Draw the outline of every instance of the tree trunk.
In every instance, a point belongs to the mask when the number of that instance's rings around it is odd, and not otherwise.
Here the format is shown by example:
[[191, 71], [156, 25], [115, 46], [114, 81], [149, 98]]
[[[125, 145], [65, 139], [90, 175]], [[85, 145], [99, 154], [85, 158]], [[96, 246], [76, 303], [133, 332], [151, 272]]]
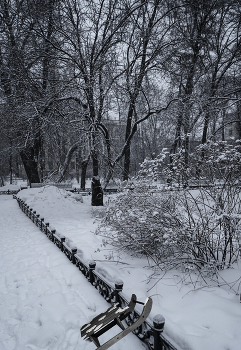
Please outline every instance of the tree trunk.
[[40, 180], [37, 167], [37, 163], [34, 158], [34, 151], [33, 147], [31, 147], [21, 151], [20, 154], [24, 167], [28, 179], [31, 186], [31, 183], [39, 183], [40, 181]]
[[82, 160], [81, 167], [81, 189], [85, 190], [86, 177], [86, 173], [88, 164], [90, 157], [89, 155], [83, 162]]
[[93, 171], [93, 177], [98, 176], [98, 157], [96, 151], [92, 151], [91, 158], [92, 156]]
[[123, 181], [124, 181], [129, 179], [130, 165], [130, 144], [129, 144], [126, 149], [124, 161], [123, 179]]
[[[237, 103], [237, 117], [238, 117], [237, 119], [239, 120], [238, 125], [238, 136], [240, 140], [241, 138], [241, 104], [239, 100]], [[239, 96], [236, 97], [239, 98]]]
[[12, 147], [12, 140], [10, 140], [10, 147], [11, 145], [10, 151], [11, 149], [9, 159], [10, 177], [10, 184], [14, 183], [13, 182], [13, 162]]
[[189, 137], [188, 135], [185, 135], [184, 147], [185, 151], [184, 158], [185, 164], [187, 167], [189, 160], [189, 146], [190, 142]]
[[80, 150], [78, 150], [76, 157], [76, 162], [75, 160], [76, 166], [76, 179], [78, 184], [79, 184], [80, 176], [80, 159], [81, 155], [80, 154]]
[[10, 184], [14, 183], [13, 182], [13, 173], [12, 158], [12, 153], [11, 153], [9, 158], [9, 162], [10, 174]]
[[209, 113], [206, 113], [205, 116], [204, 120], [204, 124], [202, 138], [202, 144], [206, 143], [207, 141], [207, 135], [209, 120]]
[[[123, 177], [123, 181], [128, 180], [129, 176], [130, 166], [130, 142], [126, 148], [124, 159], [124, 166]], [[125, 140], [126, 142], [129, 137], [131, 132], [132, 116], [133, 118], [134, 107], [132, 103], [129, 109], [127, 119], [126, 130]]]
[[178, 145], [180, 146], [181, 126], [182, 128], [183, 116], [181, 112], [178, 116], [176, 129], [175, 138], [175, 139], [172, 146], [172, 153], [175, 154], [177, 149]]

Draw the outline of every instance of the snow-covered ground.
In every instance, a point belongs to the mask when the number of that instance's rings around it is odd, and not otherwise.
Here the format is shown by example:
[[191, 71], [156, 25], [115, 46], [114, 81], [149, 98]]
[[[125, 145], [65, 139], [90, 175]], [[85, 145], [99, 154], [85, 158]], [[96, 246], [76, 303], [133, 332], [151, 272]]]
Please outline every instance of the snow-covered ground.
[[[10, 196], [0, 194], [0, 236], [1, 240], [0, 251], [0, 350], [92, 350], [96, 348], [94, 344], [83, 340], [80, 335], [80, 327], [97, 315], [104, 311], [110, 306], [80, 272], [63, 254], [55, 245], [51, 244], [39, 230], [20, 210], [16, 201]], [[141, 343], [134, 335], [130, 334], [120, 342], [113, 346], [113, 350], [142, 349]], [[102, 344], [118, 332], [114, 328], [99, 338]]]
[[[199, 288], [197, 283], [195, 292], [193, 283], [181, 283], [179, 271], [173, 271], [166, 274], [159, 280], [149, 278], [153, 271], [149, 269], [148, 262], [143, 259], [134, 259], [126, 255], [119, 258], [113, 247], [103, 247], [101, 236], [96, 236], [95, 232], [98, 222], [92, 212], [101, 212], [102, 208], [91, 208], [89, 196], [85, 196], [81, 204], [80, 197], [50, 186], [44, 188], [23, 190], [17, 194], [54, 228], [74, 243], [85, 260], [95, 260], [97, 264], [96, 268], [112, 285], [116, 279], [121, 279], [125, 282], [123, 292], [129, 300], [132, 293], [136, 294], [139, 300], [145, 301], [147, 296], [152, 297], [154, 303], [150, 318], [162, 313], [166, 320], [164, 332], [178, 348], [188, 350], [241, 350], [241, 304], [239, 300], [241, 273], [241, 265], [222, 272], [221, 277], [230, 284], [218, 286], [209, 281], [210, 288]], [[106, 309], [108, 305], [92, 286], [90, 286], [78, 270], [67, 259], [35, 226], [17, 207], [17, 202], [5, 196], [0, 196], [0, 203], [1, 220], [0, 224], [1, 236], [9, 237], [8, 241], [2, 239], [3, 245], [1, 254], [6, 260], [1, 262], [3, 292], [7, 300], [3, 309], [5, 314], [0, 311], [0, 318], [4, 326], [0, 328], [6, 331], [6, 343], [11, 345], [5, 349], [56, 349], [93, 349], [95, 345], [83, 342], [79, 334], [79, 327]], [[132, 334], [116, 344], [116, 349], [138, 349], [143, 347], [137, 338], [137, 345], [132, 344]], [[15, 339], [15, 345], [23, 338], [25, 346], [14, 347], [10, 339]], [[33, 330], [21, 332], [21, 328], [31, 323]], [[52, 293], [58, 297], [51, 296], [44, 304], [42, 298]], [[19, 314], [13, 310], [17, 307], [21, 309], [21, 318], [17, 318]], [[5, 252], [12, 246], [13, 256]], [[9, 285], [4, 275], [8, 276], [11, 272]], [[49, 318], [53, 326], [52, 330], [47, 321]], [[2, 219], [8, 209], [8, 218]], [[17, 285], [23, 287], [22, 295]], [[48, 339], [45, 344], [41, 344], [42, 339]], [[42, 317], [42, 310], [46, 310], [46, 315]], [[46, 336], [43, 327], [46, 321]], [[39, 295], [37, 283], [40, 283]], [[28, 297], [28, 292], [34, 299]], [[73, 321], [69, 321], [73, 315]]]

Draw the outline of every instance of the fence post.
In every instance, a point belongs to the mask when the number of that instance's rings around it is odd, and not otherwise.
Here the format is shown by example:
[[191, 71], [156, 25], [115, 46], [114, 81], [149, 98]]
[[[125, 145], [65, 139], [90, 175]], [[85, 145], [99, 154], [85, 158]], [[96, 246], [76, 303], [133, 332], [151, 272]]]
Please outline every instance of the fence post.
[[52, 233], [48, 236], [51, 241], [53, 242], [54, 238], [53, 236], [56, 232], [56, 229], [52, 229], [50, 232]]
[[152, 326], [154, 341], [154, 350], [163, 350], [163, 342], [161, 337], [160, 336], [160, 335], [163, 331], [165, 322], [165, 318], [162, 315], [158, 314], [153, 319], [153, 328]]
[[45, 223], [46, 228], [44, 232], [47, 236], [48, 231], [49, 223]]
[[124, 283], [121, 279], [117, 279], [115, 282], [115, 289], [113, 293], [114, 299], [114, 303], [119, 303], [120, 306], [121, 304], [119, 294], [123, 289], [123, 285]]
[[89, 281], [93, 286], [94, 279], [93, 270], [95, 270], [96, 264], [96, 262], [94, 261], [90, 261], [89, 264]]
[[60, 248], [62, 252], [64, 251], [63, 244], [65, 241], [65, 239], [66, 237], [62, 235], [60, 235], [61, 247], [62, 248]]
[[29, 208], [29, 217], [31, 221], [32, 219], [32, 214], [33, 208]]
[[40, 218], [40, 229], [42, 232], [44, 222], [44, 218]]
[[71, 258], [71, 262], [74, 264], [76, 264], [75, 254], [77, 253], [77, 247], [73, 247], [72, 249], [71, 247], [72, 254]]
[[36, 211], [33, 211], [33, 221], [32, 219], [33, 223], [37, 224], [36, 223], [35, 221], [36, 215]]

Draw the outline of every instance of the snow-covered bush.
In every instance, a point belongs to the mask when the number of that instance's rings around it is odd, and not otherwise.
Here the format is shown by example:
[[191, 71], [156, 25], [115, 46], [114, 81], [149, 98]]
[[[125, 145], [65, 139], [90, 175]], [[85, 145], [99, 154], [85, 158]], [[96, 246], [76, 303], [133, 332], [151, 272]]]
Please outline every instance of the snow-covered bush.
[[210, 141], [205, 144], [198, 146], [193, 154], [191, 154], [189, 167], [191, 176], [191, 180], [198, 179], [196, 180], [203, 179], [206, 184], [222, 184], [227, 187], [228, 186], [233, 186], [237, 185], [240, 181], [241, 172], [241, 140], [237, 140], [234, 144], [230, 144], [225, 141], [214, 142]]
[[233, 145], [226, 142], [209, 142], [203, 145], [198, 146], [196, 150], [191, 156], [190, 172], [192, 184], [196, 180], [205, 185], [199, 188], [197, 197], [192, 196], [192, 191], [188, 190], [184, 192], [186, 198], [185, 202], [188, 207], [192, 206], [192, 210], [188, 210], [189, 216], [195, 223], [196, 231], [200, 231], [198, 235], [200, 242], [197, 249], [199, 257], [208, 256], [204, 260], [214, 265], [218, 268], [222, 268], [228, 266], [237, 259], [240, 240], [241, 218], [241, 205], [240, 186], [241, 164], [241, 143], [238, 139]]
[[185, 218], [189, 223], [189, 230], [192, 232], [190, 242], [192, 260], [194, 265], [200, 269], [206, 269], [212, 271], [218, 269], [222, 269], [229, 266], [238, 259], [240, 238], [241, 220], [240, 193], [234, 189], [232, 192], [220, 188], [216, 188], [216, 194], [205, 187], [194, 190], [183, 190], [179, 199], [179, 207]]
[[[239, 141], [233, 146], [223, 142], [217, 143], [210, 143], [198, 147], [196, 152], [191, 155], [189, 167], [184, 165], [181, 151], [173, 160], [172, 167], [166, 166], [164, 152], [155, 160], [147, 160], [143, 163], [138, 181], [133, 181], [129, 189], [118, 195], [116, 199], [110, 202], [107, 208], [106, 215], [99, 228], [98, 232], [104, 235], [107, 242], [133, 255], [146, 256], [162, 269], [178, 268], [214, 274], [218, 270], [229, 266], [238, 259], [241, 224], [240, 172], [241, 150]], [[160, 191], [157, 186], [153, 189], [153, 183], [164, 174], [168, 175], [175, 179], [182, 177], [190, 182], [201, 178], [205, 186], [194, 189], [187, 187], [177, 191]]]
[[241, 171], [241, 140], [237, 140], [234, 144], [230, 144], [225, 141], [214, 142], [210, 141], [202, 145], [197, 146], [194, 152], [189, 155], [188, 164], [186, 162], [184, 149], [179, 149], [177, 153], [171, 154], [164, 148], [159, 155], [154, 159], [147, 159], [140, 165], [141, 169], [137, 178], [148, 179], [154, 181], [165, 179], [167, 179], [173, 184], [179, 184], [187, 186], [190, 185], [202, 185], [219, 184], [232, 185], [240, 181]]
[[166, 245], [172, 232], [180, 233], [182, 231], [182, 220], [177, 210], [175, 198], [164, 193], [159, 193], [151, 192], [144, 182], [141, 186], [139, 182], [132, 190], [128, 190], [118, 195], [116, 199], [109, 202], [105, 216], [97, 232], [105, 236], [105, 241], [117, 247], [122, 250], [127, 251], [131, 254], [137, 256], [146, 256], [158, 264], [163, 258], [171, 255], [173, 249], [170, 244]]
[[168, 173], [168, 157], [169, 153], [167, 149], [163, 148], [160, 154], [154, 159], [145, 159], [143, 163], [141, 164], [140, 165], [140, 169], [138, 177], [156, 181], [165, 178]]

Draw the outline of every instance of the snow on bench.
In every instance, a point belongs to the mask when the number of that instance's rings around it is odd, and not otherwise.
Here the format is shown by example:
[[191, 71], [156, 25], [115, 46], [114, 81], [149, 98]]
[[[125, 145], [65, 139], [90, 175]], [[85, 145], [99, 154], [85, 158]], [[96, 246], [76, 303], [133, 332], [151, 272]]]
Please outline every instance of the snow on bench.
[[73, 190], [72, 185], [70, 184], [54, 183], [46, 183], [48, 184], [40, 183], [31, 183], [31, 188], [39, 188], [45, 186], [54, 186], [61, 189], [69, 190], [69, 191]]

